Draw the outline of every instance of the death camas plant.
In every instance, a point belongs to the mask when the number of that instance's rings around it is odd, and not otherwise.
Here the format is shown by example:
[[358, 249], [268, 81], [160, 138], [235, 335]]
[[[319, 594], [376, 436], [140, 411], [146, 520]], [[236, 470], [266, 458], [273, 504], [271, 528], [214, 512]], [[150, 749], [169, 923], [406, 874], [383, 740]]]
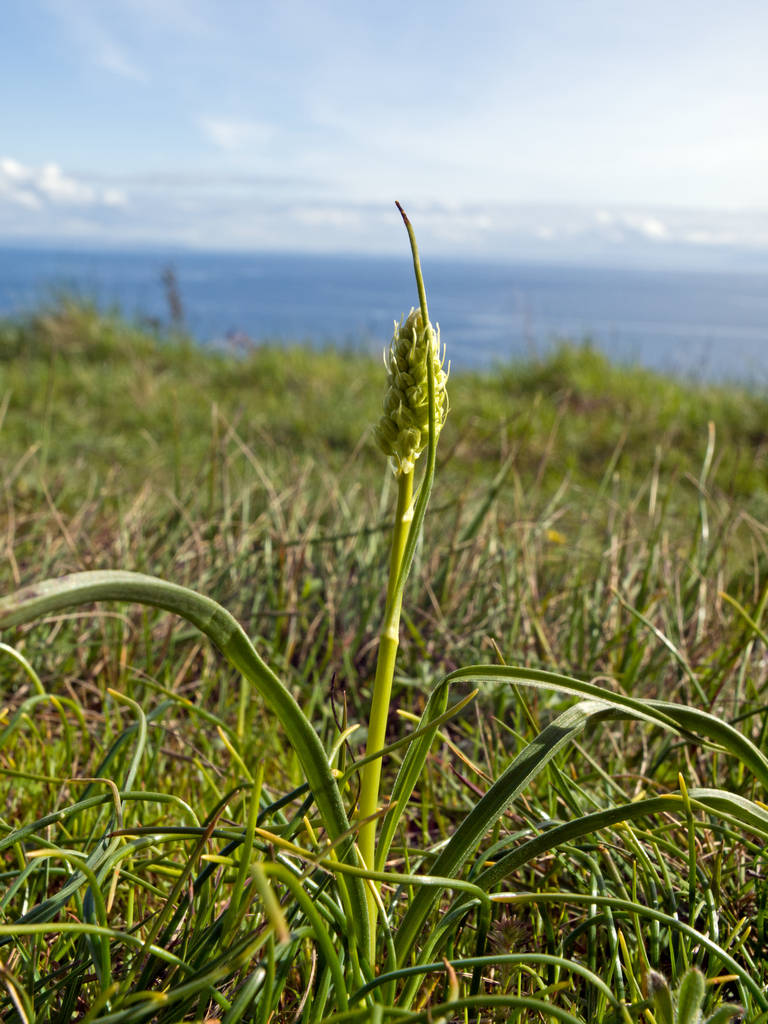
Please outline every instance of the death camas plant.
[[[371, 758], [364, 767], [361, 784], [359, 846], [363, 863], [370, 868], [375, 866], [376, 820], [382, 762], [377, 754], [384, 744], [399, 635], [402, 595], [422, 523], [434, 476], [436, 442], [447, 413], [446, 373], [438, 356], [439, 337], [430, 324], [417, 247], [410, 222], [401, 210], [410, 238], [420, 302], [420, 310], [412, 310], [405, 322], [396, 327], [387, 360], [388, 384], [383, 404], [384, 412], [375, 430], [377, 444], [390, 459], [399, 486], [391, 550], [384, 620], [379, 640], [379, 648], [368, 728], [367, 753]], [[429, 457], [418, 506], [413, 508], [413, 488], [416, 460], [429, 447]], [[368, 888], [369, 921], [372, 932], [376, 928], [377, 904], [375, 892]]]
[[[184, 618], [215, 645], [241, 679], [236, 726], [160, 683], [161, 700], [150, 708], [115, 690], [107, 751], [87, 778], [60, 779], [41, 769], [4, 768], [14, 779], [58, 787], [47, 814], [12, 826], [0, 818], [3, 893], [0, 899], [0, 1018], [14, 1022], [252, 1022], [519, 1021], [607, 1022], [725, 1020], [742, 1011], [750, 1022], [768, 1021], [768, 1000], [749, 954], [742, 925], [727, 930], [697, 851], [713, 835], [739, 837], [751, 851], [768, 844], [768, 758], [742, 731], [702, 709], [630, 695], [580, 678], [532, 668], [472, 664], [432, 683], [420, 716], [405, 712], [414, 727], [387, 742], [404, 592], [432, 491], [438, 438], [447, 414], [446, 372], [429, 315], [415, 238], [406, 215], [420, 305], [398, 325], [388, 354], [384, 411], [374, 433], [395, 474], [398, 494], [368, 723], [341, 723], [331, 742], [324, 742], [293, 694], [232, 615], [213, 599], [165, 580], [125, 571], [84, 572], [33, 584], [0, 600], [0, 626], [11, 641], [12, 630], [97, 601], [130, 602], [166, 610]], [[594, 734], [630, 722], [736, 764], [755, 790], [754, 799], [704, 785], [627, 795], [608, 774], [591, 795], [561, 764], [588, 725]], [[217, 797], [210, 807], [193, 807], [170, 787], [149, 786], [157, 733], [174, 710], [216, 729], [218, 751], [233, 764], [237, 781], [210, 787]], [[475, 695], [512, 686], [521, 703], [526, 686], [577, 699], [561, 710], [550, 699], [542, 727], [527, 707], [527, 733], [510, 731], [511, 752], [494, 761], [493, 775], [474, 764], [454, 727]], [[73, 727], [87, 735], [86, 718], [73, 697], [48, 690], [21, 648], [8, 642], [1, 647], [27, 679], [32, 693], [0, 721], [0, 755], [43, 708], [51, 709], [68, 752], [73, 745]], [[248, 760], [249, 710], [258, 694], [294, 752], [299, 778], [287, 793], [275, 793], [276, 772]], [[474, 775], [456, 808], [430, 801], [433, 750], [445, 741], [458, 771]], [[366, 749], [350, 765], [344, 753], [361, 724], [367, 726]], [[631, 854], [628, 874], [616, 864], [623, 849]], [[670, 867], [682, 848], [685, 872]]]

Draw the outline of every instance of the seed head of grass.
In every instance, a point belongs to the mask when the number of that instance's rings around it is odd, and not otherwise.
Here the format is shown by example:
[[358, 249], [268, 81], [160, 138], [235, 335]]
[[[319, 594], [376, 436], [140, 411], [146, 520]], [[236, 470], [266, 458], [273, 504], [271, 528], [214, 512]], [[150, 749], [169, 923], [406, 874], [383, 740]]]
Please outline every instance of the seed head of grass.
[[431, 364], [435, 387], [435, 419], [437, 432], [442, 428], [448, 409], [446, 385], [448, 373], [444, 368], [444, 358], [439, 355], [439, 327], [436, 332], [428, 321], [424, 326], [421, 310], [412, 310], [406, 320], [395, 326], [394, 335], [385, 361], [388, 377], [388, 383], [383, 404], [384, 413], [374, 431], [377, 443], [382, 451], [392, 459], [393, 470], [397, 476], [409, 473], [414, 469], [416, 459], [428, 445], [429, 433], [428, 358]]

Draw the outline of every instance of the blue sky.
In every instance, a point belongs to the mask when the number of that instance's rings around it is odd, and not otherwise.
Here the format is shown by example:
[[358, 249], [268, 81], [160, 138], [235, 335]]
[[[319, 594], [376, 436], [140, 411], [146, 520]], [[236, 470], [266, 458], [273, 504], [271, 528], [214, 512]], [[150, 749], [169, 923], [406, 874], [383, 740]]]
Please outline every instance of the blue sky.
[[763, 0], [535, 0], [366, 4], [296, 0], [3, 0], [0, 45], [3, 87], [0, 102], [0, 243], [43, 241], [98, 245], [187, 245], [203, 247], [388, 252], [403, 248], [393, 200], [406, 204], [424, 242], [448, 255], [670, 262], [768, 256], [768, 4]]

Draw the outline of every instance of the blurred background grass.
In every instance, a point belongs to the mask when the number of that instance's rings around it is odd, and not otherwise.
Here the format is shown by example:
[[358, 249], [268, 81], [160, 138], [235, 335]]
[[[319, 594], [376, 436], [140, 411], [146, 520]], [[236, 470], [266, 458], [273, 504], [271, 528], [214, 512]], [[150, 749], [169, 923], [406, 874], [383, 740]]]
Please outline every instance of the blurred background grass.
[[[382, 597], [379, 586], [394, 488], [371, 434], [385, 386], [382, 366], [352, 353], [262, 345], [240, 355], [203, 350], [179, 334], [157, 335], [85, 306], [65, 302], [34, 317], [0, 323], [4, 566], [4, 588], [77, 569], [123, 567], [159, 574], [201, 589], [231, 607], [283, 662], [316, 679], [366, 677]], [[705, 660], [719, 649], [723, 620], [731, 618], [717, 594], [728, 587], [749, 604], [758, 600], [765, 542], [768, 398], [745, 389], [688, 383], [611, 363], [587, 346], [563, 346], [544, 358], [498, 366], [494, 372], [453, 374], [449, 382], [451, 410], [441, 441], [437, 482], [424, 551], [411, 584], [414, 612], [403, 644], [402, 672], [417, 678], [428, 653], [431, 671], [489, 657], [493, 640], [510, 661], [624, 675], [630, 662], [658, 656], [679, 667], [626, 604]], [[640, 630], [648, 649], [629, 654]], [[307, 661], [307, 648], [315, 642], [323, 649]], [[668, 685], [655, 676], [652, 689]]]

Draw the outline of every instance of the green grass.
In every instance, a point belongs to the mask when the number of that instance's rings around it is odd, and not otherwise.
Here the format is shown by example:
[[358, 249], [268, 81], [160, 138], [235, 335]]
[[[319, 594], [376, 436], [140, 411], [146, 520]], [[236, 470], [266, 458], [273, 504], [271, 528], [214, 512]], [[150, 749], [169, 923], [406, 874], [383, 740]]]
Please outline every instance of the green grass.
[[[707, 976], [705, 1014], [727, 1000], [743, 1003], [748, 1021], [768, 1020], [765, 846], [767, 666], [765, 642], [768, 398], [750, 390], [687, 384], [612, 365], [589, 347], [563, 347], [548, 357], [449, 379], [451, 411], [441, 437], [435, 491], [406, 595], [388, 742], [403, 741], [421, 720], [427, 734], [395, 748], [383, 763], [385, 795], [413, 769], [413, 797], [395, 829], [382, 890], [392, 938], [381, 931], [373, 963], [357, 963], [345, 900], [354, 897], [356, 875], [342, 873], [323, 848], [324, 817], [302, 789], [306, 769], [260, 695], [193, 624], [131, 601], [54, 609], [36, 624], [3, 630], [0, 839], [0, 1017], [12, 1021], [352, 1020], [431, 1019], [626, 1021], [644, 1013], [644, 977], [665, 976], [674, 990], [694, 964]], [[240, 358], [201, 351], [183, 338], [157, 337], [85, 307], [63, 304], [33, 318], [0, 324], [3, 593], [65, 573], [116, 568], [158, 575], [208, 596], [229, 610], [297, 701], [347, 781], [338, 788], [350, 814], [356, 797], [383, 602], [395, 487], [370, 437], [385, 383], [381, 365], [354, 355], [264, 346]], [[477, 685], [479, 696], [436, 728], [428, 723]]]

